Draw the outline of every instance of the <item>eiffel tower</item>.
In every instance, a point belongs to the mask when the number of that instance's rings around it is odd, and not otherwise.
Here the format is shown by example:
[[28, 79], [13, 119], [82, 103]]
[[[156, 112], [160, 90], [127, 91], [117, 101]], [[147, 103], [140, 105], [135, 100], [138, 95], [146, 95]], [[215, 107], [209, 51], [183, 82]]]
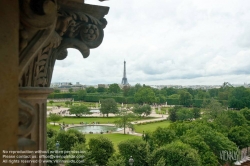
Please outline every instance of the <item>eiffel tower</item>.
[[129, 85], [128, 80], [127, 82], [126, 71], [126, 61], [124, 61], [124, 69], [123, 76], [121, 84], [125, 85]]

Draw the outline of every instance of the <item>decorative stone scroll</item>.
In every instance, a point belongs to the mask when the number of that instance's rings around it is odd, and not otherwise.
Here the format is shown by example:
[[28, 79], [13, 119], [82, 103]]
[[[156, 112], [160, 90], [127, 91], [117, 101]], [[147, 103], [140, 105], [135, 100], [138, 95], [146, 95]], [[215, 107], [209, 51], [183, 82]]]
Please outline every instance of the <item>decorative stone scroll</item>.
[[84, 58], [88, 57], [90, 53], [90, 49], [98, 47], [102, 42], [104, 35], [103, 29], [107, 26], [107, 22], [104, 16], [108, 13], [109, 7], [104, 7], [84, 4], [83, 1], [77, 0], [20, 0], [21, 13], [20, 36], [20, 47], [19, 66], [20, 70], [19, 77], [19, 87], [25, 87], [29, 86], [34, 87], [49, 87], [55, 62], [56, 59], [61, 60], [67, 57], [67, 48], [76, 48], [81, 52]]
[[67, 48], [74, 48], [79, 50], [82, 54], [84, 58], [88, 57], [91, 49], [98, 47], [102, 42], [104, 35], [104, 29], [108, 23], [104, 17], [110, 9], [107, 7], [85, 4], [83, 0], [19, 0], [20, 6], [20, 24], [19, 31], [20, 33], [19, 74], [20, 100], [19, 105], [19, 138], [25, 138], [34, 141], [38, 150], [42, 150], [46, 148], [45, 144], [46, 138], [46, 115], [47, 117], [46, 108], [47, 95], [53, 90], [49, 88], [50, 84], [56, 59], [57, 60], [62, 60], [67, 57]]

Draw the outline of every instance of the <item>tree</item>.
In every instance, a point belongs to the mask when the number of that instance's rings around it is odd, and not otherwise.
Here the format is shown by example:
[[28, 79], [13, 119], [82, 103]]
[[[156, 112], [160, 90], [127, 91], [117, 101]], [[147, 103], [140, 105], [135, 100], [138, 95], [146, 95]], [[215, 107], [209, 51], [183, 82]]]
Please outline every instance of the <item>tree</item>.
[[177, 141], [164, 146], [160, 148], [155, 150], [152, 154], [149, 159], [150, 166], [153, 166], [159, 162], [163, 157], [165, 161], [165, 165], [172, 166], [200, 166], [201, 164], [200, 156], [199, 155], [196, 150], [192, 148], [187, 144], [185, 144], [179, 141]]
[[55, 147], [56, 140], [55, 142], [55, 137], [47, 137], [46, 143], [48, 144], [46, 144], [47, 148], [47, 153], [46, 155], [50, 156], [50, 157], [46, 159], [51, 161], [51, 163], [49, 162], [48, 161], [47, 166], [58, 166], [58, 163], [54, 160], [59, 160], [59, 158], [54, 158], [52, 157], [56, 154], [52, 153], [49, 153], [56, 150], [56, 145]]
[[188, 120], [189, 120], [189, 121], [193, 119], [194, 117], [192, 110], [185, 108], [180, 108], [182, 109], [178, 109], [176, 113], [177, 117], [177, 120], [183, 121]]
[[137, 103], [141, 104], [146, 103], [150, 104], [155, 102], [155, 95], [153, 90], [152, 89], [152, 88], [146, 86], [141, 88], [137, 91], [139, 92], [136, 92], [134, 98]]
[[218, 165], [217, 157], [214, 154], [209, 147], [204, 141], [202, 137], [198, 135], [194, 135], [196, 136], [190, 137], [182, 136], [181, 139], [183, 142], [184, 143], [189, 144], [190, 146], [198, 151], [201, 159], [202, 164], [200, 165], [205, 166]]
[[87, 106], [83, 105], [79, 105], [81, 106], [72, 106], [69, 110], [70, 114], [74, 114], [79, 117], [83, 115], [83, 114], [87, 115], [85, 114], [91, 114], [90, 110]]
[[168, 118], [170, 121], [174, 122], [178, 120], [177, 117], [177, 113], [178, 109], [182, 108], [180, 106], [176, 106], [174, 107], [169, 109], [168, 112], [169, 115]]
[[217, 101], [215, 99], [211, 99], [209, 104], [206, 106], [207, 112], [210, 117], [210, 118], [214, 119], [215, 118], [220, 114], [223, 112], [223, 108], [221, 104]]
[[54, 89], [54, 93], [60, 93], [60, 90], [58, 89]]
[[101, 93], [106, 91], [106, 88], [104, 87], [98, 87], [97, 90], [97, 92]]
[[[147, 161], [148, 151], [147, 143], [143, 141], [144, 140], [137, 138], [133, 138], [135, 139], [129, 139], [125, 141], [123, 141], [118, 144], [118, 148], [120, 153], [125, 159], [125, 161], [129, 161], [130, 156], [132, 156], [134, 160], [134, 165], [137, 166], [145, 166], [147, 165]], [[129, 164], [130, 163], [126, 162], [126, 166], [129, 166]]]
[[94, 138], [90, 138], [88, 145], [89, 145], [89, 150], [91, 153], [91, 155], [95, 160], [98, 165], [106, 165], [109, 159], [113, 154], [115, 152], [112, 141], [109, 140], [109, 139], [102, 136]]
[[[91, 154], [84, 143], [76, 143], [71, 149], [70, 153], [69, 154], [68, 160], [70, 160], [71, 161], [67, 163], [66, 166], [81, 166], [83, 165], [92, 166], [96, 165], [95, 159], [91, 156]], [[76, 154], [75, 152], [80, 152]], [[75, 162], [72, 162], [73, 161]]]
[[193, 117], [194, 118], [196, 119], [201, 117], [201, 110], [198, 108], [194, 108], [192, 109]]
[[72, 87], [71, 89], [70, 87], [69, 92], [72, 93], [73, 91]]
[[132, 124], [130, 123], [133, 119], [135, 116], [133, 114], [124, 112], [122, 112], [116, 117], [120, 118], [114, 122], [116, 125], [116, 126], [124, 128], [124, 133], [125, 135], [125, 131], [126, 127], [131, 127]]
[[49, 116], [49, 121], [50, 121], [54, 122], [54, 126], [55, 124], [55, 122], [60, 121], [62, 118], [62, 116], [60, 115], [51, 113]]
[[105, 99], [101, 100], [101, 106], [100, 111], [102, 114], [106, 114], [107, 118], [108, 116], [109, 113], [114, 113], [114, 114], [118, 113], [119, 109], [118, 111], [117, 104], [113, 98], [107, 98], [109, 99]]
[[193, 122], [192, 127], [186, 131], [182, 137], [190, 138], [191, 139], [197, 136], [198, 136], [202, 137], [200, 139], [204, 141], [205, 143], [209, 148], [212, 153], [216, 156], [218, 161], [222, 164], [225, 164], [226, 161], [223, 161], [220, 157], [222, 151], [236, 151], [237, 149], [237, 147], [235, 143], [229, 140], [226, 136], [207, 125], [211, 125], [208, 123], [207, 124], [203, 122], [201, 123], [197, 122]]
[[125, 85], [124, 87], [123, 85], [123, 96], [127, 97], [128, 95], [129, 97], [130, 86]]
[[85, 135], [80, 132], [76, 130], [71, 129], [66, 131], [61, 131], [56, 135], [55, 140], [56, 142], [57, 140], [60, 144], [60, 149], [64, 151], [69, 151], [72, 149], [70, 148], [74, 146], [74, 144], [79, 143], [84, 143], [86, 142]]
[[231, 128], [228, 134], [228, 138], [235, 143], [236, 143], [237, 146], [241, 149], [247, 147], [249, 147], [250, 145], [250, 132], [247, 128], [247, 126], [236, 126], [232, 128]]
[[55, 101], [51, 100], [48, 102], [52, 105], [54, 102]]
[[66, 101], [65, 103], [67, 106], [72, 105], [72, 102], [70, 101]]
[[192, 95], [188, 92], [184, 91], [183, 90], [180, 94], [179, 100], [180, 104], [188, 107], [192, 104]]
[[86, 89], [87, 94], [88, 93], [95, 93], [96, 92], [96, 88], [95, 88], [92, 86], [88, 87]]
[[86, 95], [86, 91], [84, 90], [78, 90], [77, 92], [77, 96], [79, 100], [84, 100], [84, 98]]
[[125, 162], [126, 163], [124, 156], [123, 158], [120, 154], [119, 154], [115, 154], [111, 156], [108, 161], [107, 166], [126, 166]]
[[157, 147], [164, 146], [162, 145], [168, 144], [175, 140], [176, 139], [175, 132], [174, 130], [167, 128], [158, 127], [154, 132], [152, 132], [150, 136], [149, 136], [151, 140], [156, 146]]
[[250, 90], [244, 87], [238, 87], [233, 89], [229, 96], [229, 107], [234, 108], [241, 109], [246, 107], [250, 108]]
[[151, 106], [147, 104], [143, 105], [139, 105], [138, 104], [134, 105], [134, 107], [132, 111], [136, 114], [141, 117], [144, 113], [145, 116], [147, 116], [151, 114]]
[[121, 89], [120, 88], [118, 84], [114, 83], [115, 84], [111, 84], [108, 89], [109, 92], [112, 93], [119, 93]]
[[249, 110], [246, 106], [246, 108], [240, 110], [240, 113], [244, 116], [246, 120], [250, 121], [250, 108]]
[[159, 103], [162, 104], [164, 103], [165, 105], [166, 101], [166, 97], [163, 95], [161, 94], [157, 97], [159, 97]]

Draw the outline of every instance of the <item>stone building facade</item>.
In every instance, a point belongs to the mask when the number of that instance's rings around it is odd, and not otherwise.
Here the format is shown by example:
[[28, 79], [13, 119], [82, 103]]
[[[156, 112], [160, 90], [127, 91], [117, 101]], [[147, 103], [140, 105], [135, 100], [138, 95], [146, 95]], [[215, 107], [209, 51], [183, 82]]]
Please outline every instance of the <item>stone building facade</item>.
[[[47, 97], [53, 90], [50, 86], [54, 65], [56, 60], [62, 60], [67, 57], [67, 48], [76, 48], [81, 52], [84, 58], [88, 57], [91, 49], [98, 47], [102, 42], [104, 34], [104, 29], [107, 24], [107, 20], [103, 17], [108, 14], [109, 8], [100, 6], [85, 4], [83, 0], [21, 0], [17, 1], [11, 0], [1, 0], [0, 3], [0, 90], [0, 99], [1, 109], [0, 123], [1, 133], [0, 137], [1, 163], [3, 160], [3, 152], [13, 150], [46, 150], [46, 105]], [[15, 165], [46, 165], [42, 163], [35, 163], [33, 164], [12, 164]]]

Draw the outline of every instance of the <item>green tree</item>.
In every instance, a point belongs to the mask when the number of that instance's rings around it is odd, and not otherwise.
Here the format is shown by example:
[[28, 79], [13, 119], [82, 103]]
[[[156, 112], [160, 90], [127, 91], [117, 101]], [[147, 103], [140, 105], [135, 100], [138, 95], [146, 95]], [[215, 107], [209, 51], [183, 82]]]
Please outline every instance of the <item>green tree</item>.
[[177, 94], [177, 89], [175, 89], [171, 87], [172, 88], [166, 88], [167, 96], [174, 95], [172, 94]]
[[66, 131], [61, 131], [56, 135], [55, 140], [56, 142], [57, 140], [60, 144], [60, 149], [64, 151], [69, 151], [72, 149], [70, 148], [74, 146], [74, 144], [79, 143], [84, 143], [86, 142], [85, 135], [80, 132], [76, 130], [71, 129]]
[[250, 121], [250, 108], [249, 110], [246, 106], [246, 108], [240, 110], [240, 113], [244, 116], [246, 120]]
[[141, 88], [137, 91], [139, 92], [136, 92], [134, 97], [136, 102], [140, 104], [147, 103], [149, 104], [154, 103], [156, 98], [153, 90], [152, 89], [152, 88], [146, 86]]
[[121, 155], [124, 157], [126, 162], [126, 166], [129, 166], [129, 163], [128, 163], [130, 156], [132, 156], [134, 160], [134, 165], [137, 166], [146, 166], [147, 164], [148, 148], [147, 143], [143, 141], [144, 140], [137, 138], [133, 138], [135, 139], [129, 139], [125, 141], [123, 141], [118, 144], [118, 148]]
[[49, 116], [48, 120], [49, 118], [49, 122], [50, 121], [54, 122], [54, 126], [55, 124], [55, 122], [60, 121], [62, 118], [62, 116], [60, 115], [51, 113]]
[[70, 87], [69, 92], [72, 93], [73, 91], [72, 87], [71, 89]]
[[127, 97], [128, 95], [129, 97], [130, 86], [125, 86], [127, 85], [123, 86], [123, 96]]
[[[71, 149], [70, 153], [69, 154], [68, 160], [70, 160], [71, 161], [67, 163], [66, 166], [80, 166], [84, 165], [88, 166], [92, 166], [96, 165], [95, 159], [91, 156], [91, 154], [86, 147], [87, 146], [83, 143], [76, 143]], [[80, 153], [75, 153], [76, 151]], [[73, 161], [75, 162], [72, 162]]]
[[147, 104], [143, 105], [139, 105], [138, 104], [134, 105], [134, 107], [132, 111], [136, 114], [141, 117], [144, 113], [145, 116], [147, 116], [151, 114], [151, 106]]
[[192, 95], [188, 92], [184, 91], [183, 90], [180, 94], [179, 100], [180, 104], [188, 107], [192, 104]]
[[126, 166], [125, 162], [126, 164], [125, 158], [121, 156], [122, 155], [115, 153], [117, 154], [112, 155], [109, 159], [107, 165], [108, 166]]
[[69, 110], [70, 114], [74, 114], [79, 117], [83, 115], [83, 114], [87, 115], [85, 114], [91, 114], [90, 110], [87, 106], [83, 105], [79, 105], [81, 106], [71, 106], [71, 108]]
[[79, 100], [84, 100], [84, 98], [86, 95], [86, 91], [84, 90], [78, 90], [77, 92], [77, 96]]
[[236, 143], [237, 146], [241, 149], [247, 147], [249, 147], [250, 145], [250, 130], [246, 128], [248, 127], [246, 126], [236, 126], [232, 128], [231, 128], [228, 134], [228, 138], [235, 143]]
[[48, 102], [52, 105], [54, 102], [55, 101], [51, 100]]
[[218, 161], [222, 164], [225, 164], [226, 161], [224, 161], [221, 159], [220, 158], [221, 152], [226, 150], [229, 151], [236, 151], [237, 149], [237, 147], [235, 143], [229, 140], [226, 136], [207, 125], [211, 125], [208, 123], [207, 124], [203, 122], [201, 123], [197, 122], [193, 122], [192, 125], [192, 127], [186, 131], [182, 137], [191, 138], [193, 138], [197, 136], [200, 136], [201, 138], [208, 146], [211, 152], [216, 156], [217, 160]]
[[113, 154], [115, 152], [112, 141], [109, 140], [109, 139], [102, 136], [94, 138], [90, 138], [88, 145], [89, 145], [89, 150], [91, 153], [91, 155], [95, 160], [98, 165], [106, 165], [109, 159]]
[[194, 117], [192, 110], [186, 108], [182, 108], [180, 109], [176, 112], [177, 118], [177, 120], [186, 121], [184, 120], [189, 120], [189, 121], [193, 119]]
[[114, 83], [115, 84], [111, 84], [108, 89], [109, 92], [112, 93], [119, 93], [121, 90], [118, 84]]
[[114, 122], [116, 125], [116, 126], [121, 127], [124, 129], [124, 133], [125, 135], [125, 131], [126, 127], [130, 127], [132, 126], [131, 122], [135, 116], [133, 114], [125, 112], [122, 112], [116, 117], [120, 118]]
[[58, 89], [54, 89], [54, 93], [60, 93], [60, 90]]
[[250, 108], [250, 89], [244, 88], [246, 87], [238, 87], [233, 89], [229, 96], [229, 107], [239, 109], [241, 109], [246, 107]]
[[195, 118], [196, 119], [201, 117], [201, 112], [200, 108], [193, 108], [192, 110], [193, 118]]
[[159, 100], [159, 104], [165, 104], [166, 102], [166, 97], [164, 95], [160, 94], [159, 96], [158, 94]]
[[217, 157], [214, 154], [209, 147], [204, 141], [204, 140], [201, 136], [197, 135], [190, 137], [182, 136], [181, 139], [184, 143], [188, 144], [193, 148], [197, 150], [201, 158], [202, 166], [205, 166], [218, 165]]
[[216, 100], [215, 99], [211, 99], [209, 104], [206, 106], [207, 112], [210, 117], [210, 118], [215, 119], [218, 115], [222, 113], [224, 109], [223, 108], [221, 104], [222, 103], [220, 103]]
[[174, 142], [157, 149], [154, 151], [149, 159], [149, 165], [152, 166], [158, 163], [163, 157], [165, 160], [165, 165], [170, 166], [200, 166], [201, 164], [201, 160], [199, 155], [196, 150], [192, 148], [187, 144], [181, 143], [183, 142], [177, 141], [179, 142]]
[[152, 132], [150, 136], [149, 136], [151, 140], [156, 146], [156, 147], [160, 147], [166, 144], [168, 144], [175, 140], [176, 138], [175, 131], [171, 129], [167, 128], [158, 127], [154, 132]]
[[48, 162], [47, 165], [48, 166], [56, 166], [59, 164], [54, 160], [59, 160], [60, 158], [57, 159], [52, 157], [52, 156], [56, 155], [53, 153], [49, 153], [56, 150], [56, 144], [55, 146], [56, 140], [55, 142], [55, 137], [47, 137], [46, 143], [48, 144], [46, 144], [47, 148], [47, 152], [49, 152], [45, 155], [50, 156], [51, 156], [51, 158], [47, 158], [46, 160], [50, 160], [51, 162], [52, 163]]
[[101, 93], [106, 92], [106, 88], [104, 87], [98, 87], [97, 90], [97, 92]]
[[109, 99], [105, 99], [101, 100], [101, 106], [100, 111], [102, 114], [106, 114], [107, 118], [109, 113], [113, 113], [115, 114], [119, 112], [118, 107], [117, 109], [117, 104], [113, 98], [107, 98]]
[[179, 99], [180, 97], [180, 95], [178, 94], [171, 94], [173, 95], [169, 95], [168, 98], [173, 99]]
[[95, 88], [92, 86], [88, 87], [86, 89], [87, 94], [88, 93], [95, 93], [96, 92], [96, 88]]
[[177, 111], [182, 107], [178, 106], [175, 106], [175, 107], [168, 109], [168, 116], [169, 114], [168, 119], [173, 122], [174, 122], [178, 120], [177, 115]]
[[70, 101], [65, 101], [65, 103], [69, 108], [69, 105], [72, 105], [72, 102]]

